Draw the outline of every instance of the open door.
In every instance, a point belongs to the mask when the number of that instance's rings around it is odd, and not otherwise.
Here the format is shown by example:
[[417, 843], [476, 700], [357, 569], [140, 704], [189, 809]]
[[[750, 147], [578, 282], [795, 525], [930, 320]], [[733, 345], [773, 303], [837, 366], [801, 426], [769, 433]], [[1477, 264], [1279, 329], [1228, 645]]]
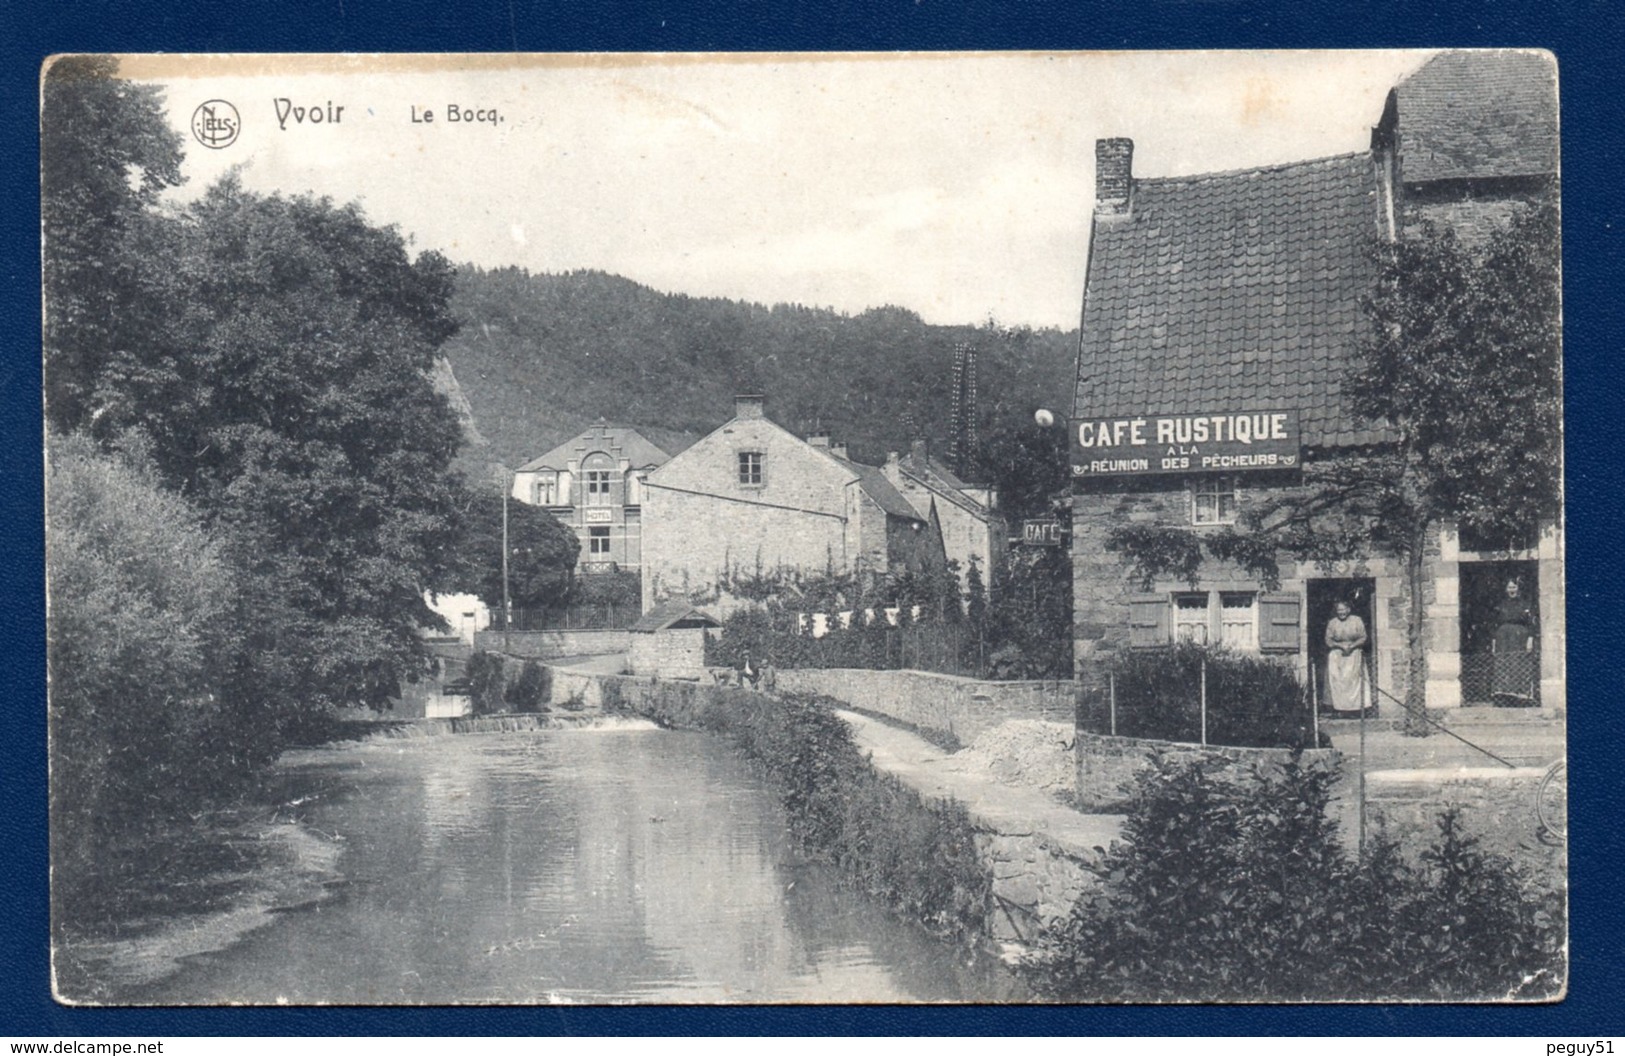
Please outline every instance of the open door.
[[1378, 646], [1375, 619], [1375, 579], [1368, 577], [1310, 579], [1306, 585], [1308, 647], [1310, 662], [1310, 676], [1316, 701], [1324, 714], [1329, 708], [1329, 690], [1327, 680], [1329, 650], [1325, 640], [1327, 627], [1335, 615], [1337, 601], [1347, 601], [1353, 615], [1359, 617], [1366, 629], [1367, 641], [1363, 653], [1366, 675], [1366, 706], [1376, 706], [1374, 660]]

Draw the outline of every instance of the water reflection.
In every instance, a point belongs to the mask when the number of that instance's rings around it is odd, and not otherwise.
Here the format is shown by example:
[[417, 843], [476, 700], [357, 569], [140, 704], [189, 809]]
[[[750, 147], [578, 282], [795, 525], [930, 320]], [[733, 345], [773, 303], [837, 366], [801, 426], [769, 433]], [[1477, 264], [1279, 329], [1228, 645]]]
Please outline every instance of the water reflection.
[[295, 754], [283, 762], [287, 801], [309, 796], [299, 809], [301, 824], [340, 843], [342, 880], [333, 898], [278, 918], [225, 950], [192, 958], [179, 973], [130, 997], [164, 1003], [266, 1002], [401, 1003], [591, 1001], [710, 1002], [998, 1000], [1014, 996], [1014, 982], [1002, 971], [930, 940], [839, 884], [825, 867], [799, 861], [786, 842], [778, 800], [741, 762], [704, 734], [663, 731], [572, 730], [376, 742]]

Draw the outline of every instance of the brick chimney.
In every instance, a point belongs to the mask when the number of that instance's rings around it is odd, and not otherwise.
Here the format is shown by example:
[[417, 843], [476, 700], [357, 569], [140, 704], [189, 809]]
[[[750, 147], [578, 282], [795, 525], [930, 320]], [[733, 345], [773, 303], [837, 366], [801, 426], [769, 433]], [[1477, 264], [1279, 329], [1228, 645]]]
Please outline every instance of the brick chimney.
[[806, 441], [808, 445], [814, 448], [822, 450], [829, 450], [831, 445], [830, 437], [826, 435], [809, 435]]
[[735, 397], [735, 417], [739, 419], [758, 419], [764, 417], [764, 397], [759, 394], [742, 394]]
[[927, 442], [925, 439], [913, 439], [911, 443], [910, 457], [917, 465], [923, 465], [928, 457]]
[[848, 452], [847, 443], [843, 441], [838, 443], [831, 443], [831, 453], [837, 457], [843, 459], [848, 459]]
[[1096, 177], [1095, 216], [1100, 219], [1127, 217], [1131, 214], [1133, 140], [1126, 138], [1110, 138], [1096, 140]]

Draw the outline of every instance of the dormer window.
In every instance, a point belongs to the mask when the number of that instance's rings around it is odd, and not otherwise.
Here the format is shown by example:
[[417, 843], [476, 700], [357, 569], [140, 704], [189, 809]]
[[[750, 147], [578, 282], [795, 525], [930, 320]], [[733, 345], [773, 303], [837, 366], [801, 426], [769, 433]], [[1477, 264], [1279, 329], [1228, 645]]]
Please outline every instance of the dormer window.
[[761, 487], [763, 483], [763, 452], [738, 452], [738, 481], [741, 486], [750, 487]]
[[537, 475], [534, 480], [532, 488], [532, 503], [536, 505], [547, 506], [555, 505], [557, 501], [557, 479], [556, 474], [549, 474]]

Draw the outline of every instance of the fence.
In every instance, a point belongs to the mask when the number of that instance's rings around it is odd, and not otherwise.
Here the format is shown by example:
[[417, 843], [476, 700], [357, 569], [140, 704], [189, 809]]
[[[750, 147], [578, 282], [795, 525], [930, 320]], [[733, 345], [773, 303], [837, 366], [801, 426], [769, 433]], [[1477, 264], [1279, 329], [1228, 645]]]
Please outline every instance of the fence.
[[[580, 603], [561, 608], [543, 608], [513, 607], [511, 630], [522, 631], [572, 630], [579, 629], [625, 629], [639, 618], [640, 608], [637, 604], [591, 603]], [[501, 615], [498, 611], [494, 616], [491, 630], [501, 630]]]
[[1470, 652], [1461, 655], [1461, 685], [1463, 702], [1469, 704], [1498, 704], [1504, 706], [1534, 706], [1540, 703], [1539, 684], [1539, 654], [1534, 652], [1512, 652], [1508, 653]]
[[823, 635], [814, 637], [810, 619], [805, 627], [796, 625], [796, 614], [790, 613], [744, 622], [732, 618], [708, 646], [707, 662], [715, 666], [739, 666], [746, 648], [757, 663], [766, 662], [780, 668], [842, 668], [884, 670], [910, 669], [979, 679], [987, 674], [989, 650], [981, 637], [969, 626], [932, 620], [893, 626], [879, 619], [865, 623], [856, 613], [848, 626], [833, 625]]

